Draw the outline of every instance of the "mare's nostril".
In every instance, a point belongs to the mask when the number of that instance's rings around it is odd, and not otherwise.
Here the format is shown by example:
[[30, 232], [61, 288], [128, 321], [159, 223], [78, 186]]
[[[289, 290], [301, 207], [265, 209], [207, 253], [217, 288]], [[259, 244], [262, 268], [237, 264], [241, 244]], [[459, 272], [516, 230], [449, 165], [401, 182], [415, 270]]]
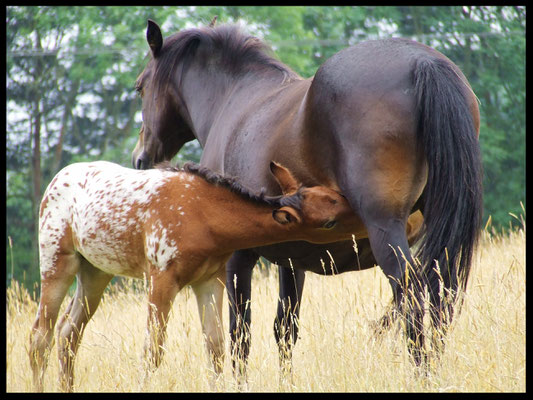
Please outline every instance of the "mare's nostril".
[[151, 165], [150, 159], [148, 155], [145, 151], [143, 151], [134, 163], [134, 168], [138, 169], [139, 170], [149, 169]]

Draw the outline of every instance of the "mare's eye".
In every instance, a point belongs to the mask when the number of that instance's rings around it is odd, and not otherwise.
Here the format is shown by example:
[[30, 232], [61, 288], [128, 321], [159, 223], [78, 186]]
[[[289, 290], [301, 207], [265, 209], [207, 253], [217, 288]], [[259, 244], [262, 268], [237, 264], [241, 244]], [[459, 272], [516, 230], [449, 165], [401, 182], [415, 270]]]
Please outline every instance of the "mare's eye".
[[331, 229], [336, 225], [337, 221], [334, 220], [326, 222], [323, 226], [323, 228], [327, 229]]

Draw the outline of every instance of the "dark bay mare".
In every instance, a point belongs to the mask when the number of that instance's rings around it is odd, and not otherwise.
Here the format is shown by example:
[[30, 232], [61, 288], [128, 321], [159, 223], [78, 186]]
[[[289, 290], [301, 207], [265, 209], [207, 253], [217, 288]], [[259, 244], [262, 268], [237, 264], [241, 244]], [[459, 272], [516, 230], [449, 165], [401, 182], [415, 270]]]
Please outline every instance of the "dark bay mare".
[[[302, 242], [291, 242], [235, 252], [227, 264], [226, 285], [230, 301], [230, 331], [233, 353], [246, 361], [251, 337], [245, 329], [250, 322], [251, 272], [260, 255], [279, 265], [280, 294], [274, 328], [281, 354], [290, 358], [290, 350], [297, 338], [297, 319], [304, 281], [304, 271], [326, 274], [370, 268], [378, 264], [389, 279], [396, 307], [405, 317], [409, 349], [417, 366], [426, 358], [423, 329], [423, 288], [428, 290], [432, 324], [438, 334], [433, 344], [440, 348], [446, 329], [452, 320], [453, 311], [466, 287], [482, 214], [482, 166], [478, 139], [480, 117], [476, 98], [465, 77], [456, 65], [436, 50], [411, 40], [395, 39], [367, 41], [340, 51], [321, 66], [314, 77], [303, 79], [288, 67], [272, 57], [264, 43], [231, 25], [210, 26], [180, 31], [164, 40], [157, 24], [148, 20], [147, 39], [152, 57], [136, 83], [142, 98], [143, 126], [132, 159], [135, 168], [146, 169], [175, 155], [186, 142], [198, 139], [203, 149], [201, 164], [218, 172], [238, 177], [244, 184], [254, 190], [266, 188], [268, 194], [277, 195], [280, 191], [269, 170], [270, 159], [286, 165], [305, 186], [323, 185], [344, 193], [357, 217], [352, 230], [358, 253], [351, 240], [319, 245]], [[409, 247], [417, 237], [421, 238], [415, 260]]]

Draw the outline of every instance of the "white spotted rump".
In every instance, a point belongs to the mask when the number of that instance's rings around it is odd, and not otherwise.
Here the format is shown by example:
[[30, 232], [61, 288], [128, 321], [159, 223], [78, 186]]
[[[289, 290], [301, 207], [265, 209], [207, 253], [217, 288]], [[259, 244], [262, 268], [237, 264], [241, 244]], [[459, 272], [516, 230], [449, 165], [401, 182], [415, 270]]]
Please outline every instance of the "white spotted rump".
[[[143, 267], [144, 255], [155, 266], [163, 270], [178, 253], [177, 243], [171, 237], [165, 224], [157, 219], [157, 208], [159, 190], [172, 177], [176, 177], [177, 173], [157, 169], [142, 171], [133, 170], [103, 161], [88, 163], [77, 163], [66, 167], [58, 173], [45, 192], [41, 205], [39, 231], [41, 276], [53, 267], [58, 252], [77, 251], [92, 264], [109, 273], [116, 275], [138, 276], [138, 266]], [[148, 223], [150, 223], [143, 238], [141, 226]], [[178, 173], [189, 182], [193, 178], [183, 173]]]

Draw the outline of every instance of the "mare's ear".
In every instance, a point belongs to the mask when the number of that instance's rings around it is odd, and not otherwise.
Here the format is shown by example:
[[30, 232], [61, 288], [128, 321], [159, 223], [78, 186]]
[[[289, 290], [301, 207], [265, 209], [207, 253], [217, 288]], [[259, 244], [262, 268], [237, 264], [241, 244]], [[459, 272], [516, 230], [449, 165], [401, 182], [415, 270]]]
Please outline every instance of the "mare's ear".
[[211, 22], [210, 21], [209, 28], [214, 28], [216, 23], [217, 19], [218, 16], [215, 15]]
[[292, 195], [297, 191], [299, 186], [298, 183], [289, 170], [281, 165], [271, 160], [270, 165], [270, 169], [272, 173], [276, 179], [282, 190], [283, 195]]
[[296, 210], [291, 207], [285, 206], [279, 209], [273, 210], [272, 215], [274, 220], [279, 223], [283, 225], [291, 223], [300, 223], [301, 219]]
[[163, 44], [163, 38], [159, 26], [152, 20], [148, 19], [148, 23], [146, 35], [148, 44], [151, 50], [153, 57], [156, 58], [160, 51]]

